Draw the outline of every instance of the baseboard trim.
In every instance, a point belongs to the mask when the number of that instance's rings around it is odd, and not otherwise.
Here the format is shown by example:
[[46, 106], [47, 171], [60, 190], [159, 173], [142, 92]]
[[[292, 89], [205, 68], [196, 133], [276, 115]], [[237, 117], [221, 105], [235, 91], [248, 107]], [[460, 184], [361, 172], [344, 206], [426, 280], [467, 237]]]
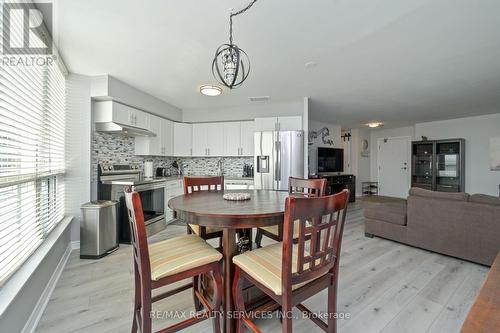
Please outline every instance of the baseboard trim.
[[73, 244], [71, 242], [66, 249], [51, 277], [35, 306], [22, 331], [22, 333], [31, 333], [35, 332], [37, 326], [45, 309], [56, 286], [65, 267], [71, 253]]
[[72, 250], [75, 250], [80, 249], [80, 241], [73, 241], [72, 240], [71, 245]]

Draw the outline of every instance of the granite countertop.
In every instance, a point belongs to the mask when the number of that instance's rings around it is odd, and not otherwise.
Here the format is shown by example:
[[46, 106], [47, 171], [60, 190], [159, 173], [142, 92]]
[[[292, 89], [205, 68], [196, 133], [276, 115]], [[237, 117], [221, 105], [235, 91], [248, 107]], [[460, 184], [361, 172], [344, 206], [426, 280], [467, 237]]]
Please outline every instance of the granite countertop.
[[[175, 176], [170, 176], [150, 178], [143, 178], [139, 180], [115, 180], [108, 183], [115, 185], [131, 185], [129, 186], [143, 185], [163, 182], [170, 181], [182, 180], [184, 176], [180, 176], [174, 175]], [[230, 181], [234, 180], [243, 181], [252, 181], [255, 179], [252, 177], [230, 176], [224, 176], [225, 180], [229, 180]]]
[[[228, 176], [224, 176], [224, 179], [227, 180], [247, 180], [252, 181], [255, 179], [252, 177], [232, 176], [230, 175]], [[162, 177], [160, 178], [167, 180], [165, 181], [179, 180], [183, 179], [184, 175], [182, 176], [173, 175], [175, 176], [170, 176]], [[206, 176], [208, 175], [185, 175], [186, 176], [201, 177]], [[214, 175], [209, 175], [212, 176]]]

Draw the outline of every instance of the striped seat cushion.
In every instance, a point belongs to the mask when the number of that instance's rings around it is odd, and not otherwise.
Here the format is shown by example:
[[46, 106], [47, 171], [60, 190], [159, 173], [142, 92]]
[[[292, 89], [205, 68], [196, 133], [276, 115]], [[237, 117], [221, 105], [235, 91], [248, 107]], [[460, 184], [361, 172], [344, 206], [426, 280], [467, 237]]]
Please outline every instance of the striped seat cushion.
[[[278, 236], [279, 234], [279, 226], [277, 225], [274, 225], [266, 227], [262, 227], [260, 228], [274, 235]], [[299, 236], [299, 224], [300, 222], [298, 220], [294, 222], [294, 231], [293, 238], [298, 238]]]
[[[233, 257], [233, 263], [239, 267], [257, 281], [271, 290], [277, 295], [282, 295], [282, 284], [281, 280], [282, 268], [282, 242], [251, 251], [248, 251], [240, 255]], [[292, 273], [296, 273], [297, 271], [298, 246], [294, 245], [292, 259]], [[314, 280], [315, 279], [310, 280], [293, 286], [293, 290], [297, 289]]]
[[[222, 231], [222, 228], [210, 227], [205, 227], [206, 229], [206, 233], [209, 234], [218, 232]], [[200, 226], [198, 225], [193, 224], [189, 224], [189, 226], [193, 231], [195, 234], [200, 235]]]
[[177, 237], [149, 245], [149, 252], [151, 268], [151, 279], [156, 281], [164, 277], [189, 270], [190, 269], [218, 261], [222, 259], [222, 255], [205, 241], [196, 235], [192, 234]]

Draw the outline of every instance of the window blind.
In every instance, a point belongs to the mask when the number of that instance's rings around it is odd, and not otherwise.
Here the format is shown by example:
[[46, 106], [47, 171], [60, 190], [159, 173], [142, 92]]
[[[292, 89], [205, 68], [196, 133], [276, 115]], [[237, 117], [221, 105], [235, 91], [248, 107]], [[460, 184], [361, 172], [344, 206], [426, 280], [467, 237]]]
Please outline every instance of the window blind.
[[[64, 217], [64, 163], [65, 141], [65, 76], [57, 62], [46, 62], [42, 65], [37, 64], [8, 66], [3, 64], [0, 67], [0, 285], [35, 251], [54, 227]], [[11, 39], [22, 40], [20, 35], [23, 29], [11, 29]], [[21, 24], [15, 21], [11, 19], [11, 24]]]

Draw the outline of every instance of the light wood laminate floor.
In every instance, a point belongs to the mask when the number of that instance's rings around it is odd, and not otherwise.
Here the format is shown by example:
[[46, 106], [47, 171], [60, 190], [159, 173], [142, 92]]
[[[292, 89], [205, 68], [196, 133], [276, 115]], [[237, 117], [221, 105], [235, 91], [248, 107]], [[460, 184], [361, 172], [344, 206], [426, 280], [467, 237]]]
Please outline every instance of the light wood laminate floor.
[[[359, 202], [350, 206], [344, 234], [340, 268], [338, 306], [338, 311], [349, 314], [351, 318], [338, 321], [339, 333], [356, 332], [430, 332], [443, 333], [458, 332], [488, 272], [487, 267], [467, 262], [378, 238], [364, 238], [362, 207], [370, 203]], [[105, 332], [130, 332], [133, 301], [133, 287], [132, 254], [130, 246], [122, 245], [118, 251], [98, 261], [79, 259], [79, 251], [73, 251], [37, 328], [38, 333]], [[191, 291], [187, 291], [158, 303], [153, 310], [162, 311], [172, 311], [173, 316], [180, 313], [175, 311], [193, 311]], [[294, 332], [320, 332], [312, 322], [304, 318], [296, 311], [298, 319], [294, 321]], [[324, 312], [326, 308], [326, 293], [322, 292], [304, 303], [313, 311]], [[257, 320], [256, 324], [265, 332], [282, 332], [278, 318]], [[151, 238], [155, 241], [185, 233], [185, 226], [171, 224], [165, 231]], [[211, 332], [211, 321], [205, 321], [185, 330], [185, 332]], [[160, 327], [177, 319], [154, 320], [154, 327]], [[264, 244], [273, 242], [264, 237]]]

